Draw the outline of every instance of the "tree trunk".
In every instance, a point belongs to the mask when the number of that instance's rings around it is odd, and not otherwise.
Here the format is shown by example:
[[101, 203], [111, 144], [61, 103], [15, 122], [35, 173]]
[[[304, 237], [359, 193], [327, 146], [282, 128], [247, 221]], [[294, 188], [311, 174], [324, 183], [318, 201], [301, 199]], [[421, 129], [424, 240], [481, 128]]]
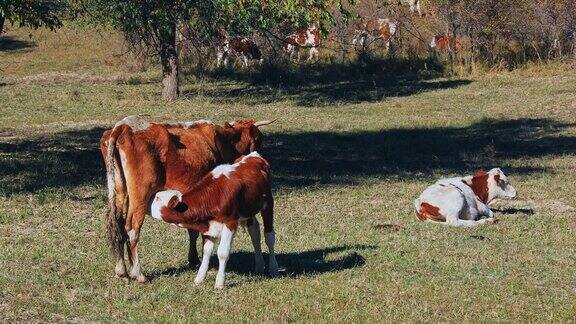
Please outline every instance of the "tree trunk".
[[3, 32], [3, 30], [5, 19], [5, 18], [0, 12], [0, 36]]
[[160, 32], [161, 37], [160, 38], [161, 43], [160, 56], [162, 66], [163, 78], [163, 87], [162, 98], [167, 101], [172, 101], [178, 98], [179, 94], [179, 63], [176, 45], [176, 24], [174, 24], [168, 28]]

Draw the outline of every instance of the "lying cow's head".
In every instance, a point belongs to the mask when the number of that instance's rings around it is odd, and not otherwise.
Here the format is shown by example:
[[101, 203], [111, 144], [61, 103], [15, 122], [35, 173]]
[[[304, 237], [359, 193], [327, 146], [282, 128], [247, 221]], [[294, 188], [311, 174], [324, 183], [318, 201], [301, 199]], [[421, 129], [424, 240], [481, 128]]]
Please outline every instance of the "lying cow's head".
[[238, 120], [230, 123], [225, 123], [224, 127], [229, 133], [232, 138], [232, 141], [239, 154], [244, 155], [257, 150], [260, 150], [262, 146], [262, 134], [258, 128], [258, 127], [270, 124], [274, 122], [274, 120], [270, 121], [260, 121], [256, 122], [253, 120]]
[[494, 168], [487, 172], [483, 171], [478, 171], [472, 176], [465, 177], [463, 181], [471, 187], [475, 193], [485, 204], [495, 199], [511, 199], [516, 197], [517, 193], [516, 189], [511, 184], [506, 176], [500, 168]]

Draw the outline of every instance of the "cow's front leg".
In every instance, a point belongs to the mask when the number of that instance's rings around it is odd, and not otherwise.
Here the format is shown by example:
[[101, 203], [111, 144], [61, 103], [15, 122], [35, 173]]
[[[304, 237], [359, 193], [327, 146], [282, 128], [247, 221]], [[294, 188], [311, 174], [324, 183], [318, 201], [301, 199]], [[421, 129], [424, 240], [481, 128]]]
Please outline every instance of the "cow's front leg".
[[202, 283], [205, 280], [209, 265], [209, 261], [212, 254], [213, 249], [214, 245], [214, 241], [208, 237], [204, 237], [203, 251], [203, 255], [201, 263], [196, 277], [194, 281], [195, 284], [198, 285]]
[[226, 262], [227, 263], [230, 253], [233, 238], [235, 233], [235, 229], [231, 229], [225, 224], [222, 229], [220, 241], [217, 253], [219, 261], [219, 265], [218, 272], [216, 277], [215, 288], [220, 289], [224, 287]]
[[189, 239], [188, 261], [187, 267], [194, 267], [198, 265], [200, 263], [197, 249], [196, 244], [199, 234], [198, 232], [191, 229], [188, 229]]

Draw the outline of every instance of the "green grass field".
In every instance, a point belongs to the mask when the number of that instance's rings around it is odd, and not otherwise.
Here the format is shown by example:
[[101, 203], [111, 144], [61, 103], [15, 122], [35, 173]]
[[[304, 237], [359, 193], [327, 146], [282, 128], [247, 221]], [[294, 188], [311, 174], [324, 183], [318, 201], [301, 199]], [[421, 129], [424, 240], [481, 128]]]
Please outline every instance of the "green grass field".
[[[576, 321], [576, 215], [572, 206], [576, 206], [576, 70], [569, 65], [534, 66], [512, 72], [490, 74], [469, 79], [422, 78], [395, 74], [388, 69], [360, 75], [319, 63], [306, 76], [286, 74], [279, 84], [267, 85], [248, 72], [184, 76], [183, 98], [173, 103], [162, 102], [158, 70], [134, 73], [124, 67], [120, 38], [115, 33], [65, 30], [56, 33], [41, 31], [11, 30], [0, 40], [0, 320], [5, 321], [89, 321], [93, 320], [238, 322], [243, 321], [299, 322], [418, 321]], [[104, 169], [97, 146], [102, 131], [125, 115], [149, 113], [154, 121], [210, 119], [219, 123], [238, 118], [279, 119], [265, 130], [264, 156], [270, 160], [274, 176], [278, 260], [284, 271], [277, 279], [252, 274], [253, 258], [248, 234], [241, 229], [234, 242], [225, 290], [214, 291], [215, 259], [204, 286], [193, 286], [195, 270], [183, 271], [188, 247], [186, 231], [147, 219], [143, 228], [140, 254], [144, 273], [153, 280], [145, 285], [114, 278], [113, 263], [105, 238], [103, 221], [106, 205]], [[441, 177], [470, 174], [476, 169], [502, 166], [524, 201], [536, 207], [533, 215], [520, 212], [495, 213], [499, 223], [475, 229], [452, 228], [417, 222], [412, 202], [428, 184]]]

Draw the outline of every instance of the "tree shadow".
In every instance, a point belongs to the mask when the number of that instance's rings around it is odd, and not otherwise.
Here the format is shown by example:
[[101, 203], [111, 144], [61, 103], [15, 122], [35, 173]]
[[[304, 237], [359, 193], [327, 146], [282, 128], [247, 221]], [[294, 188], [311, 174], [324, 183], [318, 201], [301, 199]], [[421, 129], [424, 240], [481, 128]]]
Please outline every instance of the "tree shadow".
[[485, 120], [466, 127], [449, 127], [402, 129], [388, 129], [383, 131], [280, 133], [266, 134], [264, 155], [270, 162], [273, 172], [273, 181], [277, 187], [298, 187], [329, 184], [353, 184], [359, 181], [372, 178], [413, 178], [434, 177], [439, 173], [445, 175], [456, 174], [466, 174], [479, 168], [502, 167], [509, 174], [525, 174], [544, 171], [537, 167], [513, 167], [511, 162], [516, 159], [525, 158], [536, 158], [576, 153], [576, 137], [561, 135], [562, 130], [575, 125], [557, 122], [549, 119], [517, 119], [515, 120]]
[[434, 90], [454, 88], [470, 84], [470, 80], [457, 79], [453, 80], [439, 79], [444, 73], [443, 66], [434, 59], [398, 59], [366, 58], [362, 60], [344, 63], [324, 63], [296, 65], [265, 65], [258, 70], [244, 70], [218, 69], [213, 71], [203, 72], [205, 77], [218, 82], [210, 83], [210, 89], [197, 88], [184, 91], [184, 96], [194, 96], [201, 95], [223, 104], [242, 102], [246, 104], [262, 104], [288, 100], [292, 101], [297, 105], [310, 107], [330, 105], [342, 103], [354, 103], [379, 101], [387, 97], [401, 97]]
[[70, 188], [97, 181], [103, 183], [104, 175], [104, 165], [97, 145], [104, 129], [100, 128], [93, 128], [86, 130], [74, 130], [23, 140], [19, 140], [7, 131], [0, 131], [0, 194], [7, 196], [23, 192], [33, 192], [44, 189], [61, 188]]
[[[317, 185], [350, 185], [372, 179], [417, 179], [457, 174], [467, 174], [478, 168], [502, 167], [509, 175], [526, 174], [545, 171], [538, 167], [513, 167], [514, 160], [576, 154], [576, 137], [561, 134], [567, 129], [576, 126], [547, 119], [518, 119], [514, 120], [486, 120], [464, 127], [408, 128], [377, 131], [335, 132], [265, 133], [263, 156], [269, 160], [273, 171], [274, 188], [298, 188]], [[0, 131], [0, 194], [7, 196], [18, 193], [57, 188], [71, 188], [88, 183], [104, 183], [104, 168], [98, 145], [103, 128], [67, 131], [20, 141], [7, 131]]]
[[[300, 252], [280, 253], [276, 255], [277, 260], [281, 269], [279, 277], [295, 277], [303, 275], [313, 275], [331, 272], [336, 272], [363, 266], [365, 263], [365, 258], [356, 251], [361, 250], [372, 250], [378, 247], [369, 245], [344, 245]], [[254, 275], [254, 253], [250, 251], [232, 252], [226, 267], [226, 271], [244, 275]], [[152, 272], [149, 276], [149, 280], [154, 280], [162, 276], [178, 276], [189, 271], [196, 271], [197, 267], [190, 268], [186, 264], [176, 268], [174, 267], [160, 271]], [[216, 256], [212, 256], [210, 263], [211, 267], [218, 267], [218, 260]], [[347, 253], [343, 256], [338, 258], [327, 260], [326, 258], [332, 254]], [[268, 257], [265, 253], [265, 261]]]
[[16, 39], [15, 37], [11, 36], [0, 36], [0, 52], [20, 51], [21, 50], [28, 49], [35, 46], [34, 42], [30, 41]]

